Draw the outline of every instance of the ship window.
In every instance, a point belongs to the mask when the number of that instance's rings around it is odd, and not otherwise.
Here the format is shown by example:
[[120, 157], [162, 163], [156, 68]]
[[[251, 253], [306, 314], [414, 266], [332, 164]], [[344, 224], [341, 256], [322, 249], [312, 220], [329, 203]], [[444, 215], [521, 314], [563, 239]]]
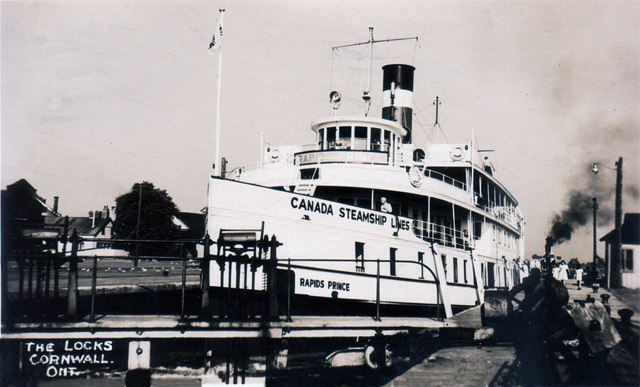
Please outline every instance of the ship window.
[[356, 206], [369, 209], [371, 208], [371, 200], [369, 199], [356, 198]]
[[424, 252], [418, 252], [418, 263], [420, 264], [420, 268], [421, 274], [420, 279], [424, 279], [424, 268], [423, 264], [424, 260]]
[[342, 126], [340, 127], [339, 128], [339, 137], [337, 147], [343, 149], [350, 149], [351, 147], [351, 127], [346, 126]]
[[300, 172], [300, 178], [303, 180], [318, 179], [319, 177], [319, 169], [317, 168], [308, 168], [306, 169], [301, 169]]
[[445, 277], [446, 277], [447, 271], [447, 258], [445, 254], [441, 254], [441, 258], [443, 267], [445, 273]]
[[382, 150], [386, 152], [387, 150], [388, 152], [390, 145], [391, 147], [391, 135], [389, 131], [384, 131], [384, 137], [383, 148]]
[[367, 127], [356, 126], [354, 132], [354, 144], [353, 149], [360, 150], [366, 150], [367, 148]]
[[495, 287], [495, 278], [496, 272], [495, 267], [495, 263], [488, 262], [487, 265], [487, 278], [486, 287], [491, 288]]
[[396, 276], [396, 256], [397, 248], [390, 248], [390, 275], [392, 276]]
[[453, 260], [453, 281], [457, 283], [458, 281], [458, 258], [454, 257]]
[[377, 128], [371, 128], [371, 141], [370, 150], [375, 151], [380, 151], [381, 149], [381, 129]]
[[467, 269], [467, 265], [468, 261], [467, 260], [463, 260], [463, 276], [465, 285], [467, 283], [468, 283]]
[[474, 224], [474, 239], [478, 240], [481, 239], [482, 233], [482, 221], [475, 221]]
[[317, 142], [319, 146], [319, 149], [325, 149], [324, 138], [324, 134], [325, 130], [324, 128], [318, 130], [318, 138]]
[[504, 286], [507, 286], [508, 282], [507, 273], [507, 267], [505, 267], [507, 266], [503, 267], [504, 279]]
[[328, 126], [326, 135], [327, 141], [327, 149], [335, 149], [336, 145], [336, 128], [334, 127], [329, 127]]
[[355, 251], [356, 267], [356, 271], [359, 272], [363, 272], [365, 271], [364, 264], [364, 243], [360, 242], [355, 242]]

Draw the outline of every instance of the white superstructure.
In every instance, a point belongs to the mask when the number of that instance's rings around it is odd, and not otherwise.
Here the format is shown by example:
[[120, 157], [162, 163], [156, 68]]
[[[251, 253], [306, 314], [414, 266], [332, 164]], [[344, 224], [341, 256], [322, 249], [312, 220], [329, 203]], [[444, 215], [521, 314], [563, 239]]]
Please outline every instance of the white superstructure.
[[[278, 259], [291, 270], [295, 279], [292, 290], [293, 295], [363, 302], [375, 302], [378, 283], [381, 303], [404, 305], [433, 305], [441, 302], [455, 308], [465, 308], [482, 302], [484, 287], [512, 287], [518, 280], [524, 250], [523, 219], [516, 200], [496, 178], [493, 169], [471, 143], [453, 144], [431, 144], [420, 150], [411, 143], [411, 97], [413, 89], [413, 67], [406, 65], [383, 66], [385, 105], [381, 118], [345, 116], [333, 116], [313, 122], [311, 128], [315, 135], [314, 145], [265, 147], [259, 168], [229, 178], [211, 177], [209, 189], [208, 232], [214, 240], [222, 229], [257, 229], [264, 223], [264, 233], [275, 236], [283, 244], [278, 250]], [[219, 286], [217, 268], [211, 267], [212, 286]], [[392, 212], [382, 211], [382, 198], [391, 205]]]

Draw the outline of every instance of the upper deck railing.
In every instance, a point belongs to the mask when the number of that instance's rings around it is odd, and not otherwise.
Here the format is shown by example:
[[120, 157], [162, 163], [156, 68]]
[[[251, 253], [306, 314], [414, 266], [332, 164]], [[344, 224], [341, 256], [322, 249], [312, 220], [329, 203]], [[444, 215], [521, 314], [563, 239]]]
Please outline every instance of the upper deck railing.
[[448, 184], [452, 185], [455, 187], [465, 191], [467, 190], [467, 183], [452, 178], [442, 173], [428, 169], [425, 169], [423, 173], [425, 177], [441, 181]]
[[417, 220], [413, 220], [412, 225], [412, 229], [415, 235], [425, 241], [437, 243], [444, 246], [453, 247], [460, 249], [467, 249], [470, 245], [469, 240], [469, 236], [467, 232], [455, 229], [438, 224]]

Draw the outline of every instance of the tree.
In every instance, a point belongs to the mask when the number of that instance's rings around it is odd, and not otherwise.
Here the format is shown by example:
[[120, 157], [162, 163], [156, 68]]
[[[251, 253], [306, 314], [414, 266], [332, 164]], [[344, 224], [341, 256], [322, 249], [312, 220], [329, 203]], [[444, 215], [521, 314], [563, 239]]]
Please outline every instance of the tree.
[[[172, 240], [177, 236], [178, 228], [173, 222], [173, 216], [178, 215], [179, 209], [165, 190], [156, 189], [152, 183], [144, 181], [133, 185], [130, 191], [116, 198], [116, 217], [112, 230], [114, 238], [123, 239], [164, 240]], [[161, 244], [139, 244], [138, 249], [140, 254], [145, 255], [153, 254], [164, 255], [173, 253], [173, 246]], [[130, 253], [135, 253], [136, 245], [132, 244], [128, 246]]]

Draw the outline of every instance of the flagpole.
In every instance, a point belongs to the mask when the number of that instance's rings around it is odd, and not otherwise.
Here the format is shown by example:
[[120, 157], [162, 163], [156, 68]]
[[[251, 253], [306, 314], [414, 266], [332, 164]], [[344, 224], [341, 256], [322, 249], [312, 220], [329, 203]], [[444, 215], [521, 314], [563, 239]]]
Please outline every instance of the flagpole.
[[221, 122], [221, 101], [222, 79], [222, 46], [223, 24], [223, 18], [225, 9], [219, 9], [220, 16], [219, 17], [218, 33], [219, 35], [218, 62], [217, 85], [217, 98], [216, 115], [215, 138], [215, 146], [214, 169], [214, 176], [221, 176], [221, 171], [220, 144]]

